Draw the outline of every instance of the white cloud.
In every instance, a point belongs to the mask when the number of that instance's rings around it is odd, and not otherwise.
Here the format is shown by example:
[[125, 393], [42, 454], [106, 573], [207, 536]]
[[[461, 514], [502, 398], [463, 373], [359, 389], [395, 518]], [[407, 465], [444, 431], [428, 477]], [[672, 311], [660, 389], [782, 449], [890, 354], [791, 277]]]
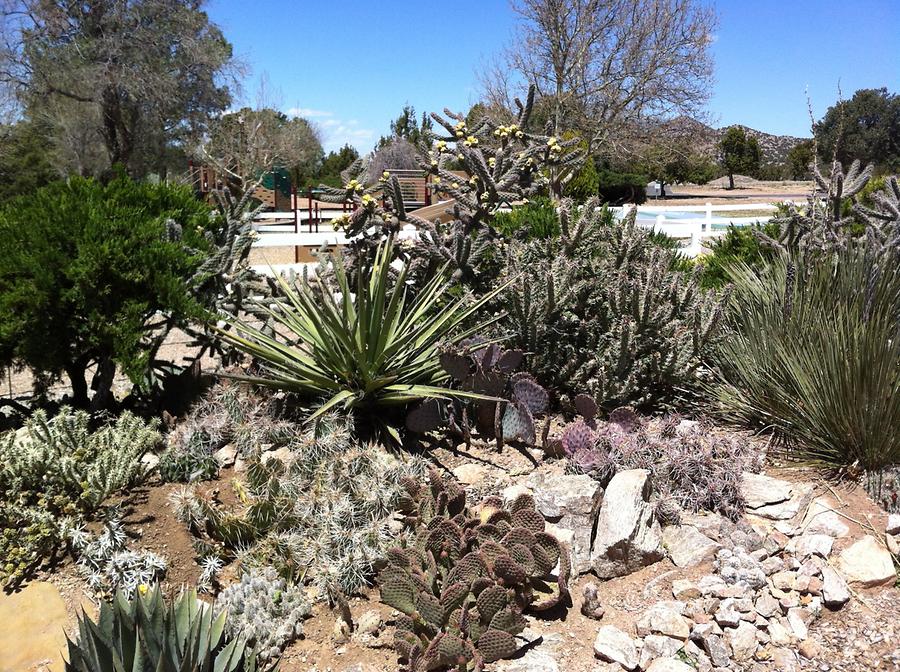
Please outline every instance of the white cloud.
[[311, 118], [332, 117], [333, 113], [329, 111], [319, 110], [302, 107], [292, 107], [285, 111], [287, 115], [292, 117], [297, 116], [305, 118]]
[[293, 107], [284, 111], [289, 116], [299, 116], [311, 120], [320, 131], [324, 148], [326, 152], [338, 149], [348, 143], [354, 146], [362, 153], [367, 152], [370, 144], [374, 141], [375, 133], [370, 129], [361, 127], [357, 119], [345, 120], [336, 117], [334, 112], [300, 107]]

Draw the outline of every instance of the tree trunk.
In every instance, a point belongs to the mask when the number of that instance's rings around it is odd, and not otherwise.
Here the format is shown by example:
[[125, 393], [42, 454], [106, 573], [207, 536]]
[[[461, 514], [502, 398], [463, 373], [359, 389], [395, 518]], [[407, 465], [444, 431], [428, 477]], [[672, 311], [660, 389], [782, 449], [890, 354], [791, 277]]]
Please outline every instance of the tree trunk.
[[98, 363], [97, 370], [92, 380], [92, 387], [94, 393], [90, 406], [92, 412], [109, 409], [111, 406], [112, 398], [111, 389], [116, 369], [116, 365], [110, 358], [104, 358]]
[[728, 174], [729, 180], [729, 190], [733, 190], [735, 188], [733, 172]]
[[70, 380], [72, 391], [72, 402], [74, 406], [81, 408], [85, 408], [89, 405], [88, 388], [86, 380], [86, 362], [79, 360], [65, 367], [65, 371]]

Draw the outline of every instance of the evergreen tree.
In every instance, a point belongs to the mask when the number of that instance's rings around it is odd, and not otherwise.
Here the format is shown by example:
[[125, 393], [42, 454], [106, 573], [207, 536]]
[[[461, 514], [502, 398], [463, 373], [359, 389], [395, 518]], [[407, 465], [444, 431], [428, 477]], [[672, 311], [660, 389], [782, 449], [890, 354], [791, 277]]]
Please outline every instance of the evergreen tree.
[[719, 143], [720, 161], [722, 166], [729, 178], [729, 189], [734, 189], [734, 174], [755, 175], [759, 170], [761, 159], [761, 150], [755, 137], [748, 136], [743, 128], [739, 126], [734, 126], [727, 129]]

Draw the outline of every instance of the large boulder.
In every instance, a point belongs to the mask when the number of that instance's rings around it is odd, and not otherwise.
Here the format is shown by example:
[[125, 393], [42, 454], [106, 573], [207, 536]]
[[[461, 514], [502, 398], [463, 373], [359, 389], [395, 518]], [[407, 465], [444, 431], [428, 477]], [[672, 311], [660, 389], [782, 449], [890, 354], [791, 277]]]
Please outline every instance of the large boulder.
[[603, 490], [598, 482], [586, 475], [552, 474], [536, 472], [528, 480], [528, 486], [532, 490], [537, 510], [558, 530], [571, 531], [571, 563], [573, 571], [580, 574], [591, 570], [591, 540], [597, 515], [603, 498]]
[[618, 472], [609, 483], [598, 517], [596, 535], [591, 552], [591, 563], [598, 578], [610, 578], [626, 575], [663, 558], [662, 533], [650, 502], [651, 482], [648, 470], [637, 469]]
[[867, 535], [843, 551], [838, 558], [837, 567], [851, 585], [870, 587], [892, 583], [897, 578], [890, 552], [873, 537]]
[[52, 672], [62, 672], [64, 665], [62, 652], [66, 644], [66, 628], [68, 624], [66, 606], [58, 590], [54, 585], [44, 582], [32, 582], [19, 592], [8, 594], [0, 590], [0, 672], [14, 672], [28, 670], [48, 670]]

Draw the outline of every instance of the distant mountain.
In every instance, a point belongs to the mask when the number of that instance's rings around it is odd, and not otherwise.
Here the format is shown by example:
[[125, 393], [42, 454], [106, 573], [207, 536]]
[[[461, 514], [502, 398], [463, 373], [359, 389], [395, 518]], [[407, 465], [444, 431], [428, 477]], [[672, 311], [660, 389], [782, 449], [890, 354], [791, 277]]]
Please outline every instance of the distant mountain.
[[[711, 159], [716, 159], [716, 147], [722, 136], [730, 127], [713, 128], [695, 119], [688, 117], [679, 117], [663, 123], [660, 128], [661, 132], [671, 137], [690, 142], [698, 153], [707, 154]], [[771, 134], [742, 125], [735, 125], [744, 130], [747, 135], [756, 138], [762, 152], [763, 163], [783, 163], [786, 159], [788, 152], [797, 144], [807, 139], [793, 136]]]

